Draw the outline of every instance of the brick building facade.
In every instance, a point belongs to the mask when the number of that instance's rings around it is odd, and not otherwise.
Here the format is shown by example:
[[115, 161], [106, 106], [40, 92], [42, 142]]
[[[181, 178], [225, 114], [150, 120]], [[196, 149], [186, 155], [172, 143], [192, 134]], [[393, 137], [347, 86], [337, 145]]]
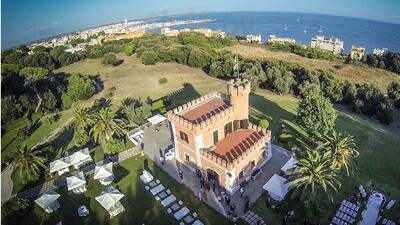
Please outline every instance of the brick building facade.
[[227, 85], [228, 95], [214, 92], [178, 107], [167, 113], [167, 117], [171, 125], [174, 138], [176, 159], [182, 164], [193, 170], [199, 170], [208, 181], [212, 180], [231, 193], [238, 189], [241, 182], [251, 175], [254, 170], [264, 164], [271, 156], [270, 142], [271, 138], [271, 132], [249, 123], [249, 103], [250, 83], [245, 80], [238, 80], [230, 80]]

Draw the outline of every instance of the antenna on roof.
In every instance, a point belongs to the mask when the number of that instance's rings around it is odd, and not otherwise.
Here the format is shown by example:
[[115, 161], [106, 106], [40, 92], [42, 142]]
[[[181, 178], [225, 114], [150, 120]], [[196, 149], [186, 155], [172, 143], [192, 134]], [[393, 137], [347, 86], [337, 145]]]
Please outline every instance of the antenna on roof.
[[234, 65], [234, 69], [233, 67], [234, 71], [234, 78], [240, 78], [239, 69], [239, 65], [237, 56], [235, 56]]

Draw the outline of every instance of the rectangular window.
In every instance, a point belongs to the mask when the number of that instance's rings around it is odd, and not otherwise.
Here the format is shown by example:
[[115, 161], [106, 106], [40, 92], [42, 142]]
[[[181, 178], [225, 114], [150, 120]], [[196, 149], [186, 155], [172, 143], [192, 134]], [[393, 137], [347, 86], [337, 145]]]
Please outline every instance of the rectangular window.
[[180, 136], [181, 140], [186, 141], [184, 142], [189, 143], [188, 139], [188, 135], [185, 133], [181, 131], [180, 132]]
[[217, 130], [213, 132], [213, 142], [215, 145], [218, 141], [218, 130]]
[[242, 120], [240, 122], [240, 128], [243, 129], [247, 129], [248, 127], [248, 120], [246, 119]]
[[228, 134], [232, 133], [232, 123], [230, 122], [226, 124], [224, 128], [225, 134], [225, 138]]
[[233, 127], [234, 131], [238, 130], [240, 127], [240, 121], [236, 120], [234, 121], [233, 122]]

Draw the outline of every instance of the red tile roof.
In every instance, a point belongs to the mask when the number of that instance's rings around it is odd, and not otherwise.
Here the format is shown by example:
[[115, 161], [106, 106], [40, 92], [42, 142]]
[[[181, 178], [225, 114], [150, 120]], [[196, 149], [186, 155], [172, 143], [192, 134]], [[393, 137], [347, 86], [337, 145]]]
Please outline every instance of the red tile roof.
[[228, 108], [229, 107], [229, 103], [221, 99], [217, 98], [208, 101], [198, 106], [197, 106], [182, 114], [183, 117], [193, 123], [197, 124], [208, 119], [212, 116]]
[[244, 152], [248, 150], [254, 143], [261, 139], [264, 134], [260, 132], [249, 129], [241, 129], [235, 131], [227, 136], [216, 143], [216, 147], [213, 152], [213, 153], [227, 161], [231, 162], [240, 155]]

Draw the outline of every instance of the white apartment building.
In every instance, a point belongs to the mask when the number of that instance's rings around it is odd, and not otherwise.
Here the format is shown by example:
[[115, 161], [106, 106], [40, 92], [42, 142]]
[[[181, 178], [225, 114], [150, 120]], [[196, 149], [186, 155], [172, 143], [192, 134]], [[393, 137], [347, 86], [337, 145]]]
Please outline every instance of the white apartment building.
[[374, 48], [373, 50], [373, 54], [378, 56], [382, 56], [384, 53], [388, 51], [388, 49], [386, 48]]
[[246, 35], [246, 42], [251, 43], [261, 43], [261, 34], [248, 34], [250, 35]]
[[282, 43], [280, 44], [286, 43], [295, 44], [296, 42], [296, 40], [292, 38], [282, 37], [278, 37], [275, 35], [269, 35], [268, 39], [268, 43]]
[[343, 41], [337, 38], [326, 38], [323, 36], [316, 36], [311, 39], [311, 47], [333, 52], [333, 53], [338, 54], [343, 50]]

